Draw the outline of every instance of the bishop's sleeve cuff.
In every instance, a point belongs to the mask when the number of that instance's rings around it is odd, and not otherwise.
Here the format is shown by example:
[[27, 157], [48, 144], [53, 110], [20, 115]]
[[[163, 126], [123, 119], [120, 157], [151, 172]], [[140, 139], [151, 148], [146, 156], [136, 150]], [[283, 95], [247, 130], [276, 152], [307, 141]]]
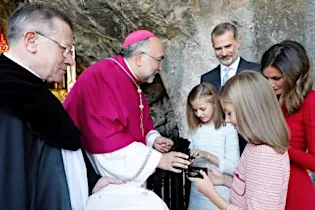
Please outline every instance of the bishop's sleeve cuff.
[[146, 136], [146, 144], [147, 146], [152, 148], [155, 140], [156, 140], [157, 136], [158, 137], [162, 135], [156, 130], [152, 130], [148, 132]]

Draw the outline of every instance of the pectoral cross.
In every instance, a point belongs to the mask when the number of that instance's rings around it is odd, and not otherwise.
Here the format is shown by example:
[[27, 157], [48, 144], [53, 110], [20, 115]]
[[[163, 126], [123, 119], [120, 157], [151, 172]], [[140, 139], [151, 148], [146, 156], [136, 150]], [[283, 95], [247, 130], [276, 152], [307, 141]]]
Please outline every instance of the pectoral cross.
[[143, 112], [144, 106], [142, 102], [142, 94], [141, 96], [142, 90], [141, 91], [140, 86], [138, 86], [137, 92], [138, 92], [140, 100], [139, 108], [140, 110], [140, 128], [143, 136], [144, 136], [144, 132], [143, 119]]
[[144, 106], [142, 100], [142, 91], [139, 84], [137, 84], [130, 74], [128, 72], [119, 62], [112, 58], [108, 58], [106, 59], [111, 60], [117, 64], [126, 74], [131, 80], [137, 88], [137, 91], [139, 95], [139, 101], [140, 117], [140, 128], [143, 136], [144, 138], [144, 133], [143, 116], [143, 112]]

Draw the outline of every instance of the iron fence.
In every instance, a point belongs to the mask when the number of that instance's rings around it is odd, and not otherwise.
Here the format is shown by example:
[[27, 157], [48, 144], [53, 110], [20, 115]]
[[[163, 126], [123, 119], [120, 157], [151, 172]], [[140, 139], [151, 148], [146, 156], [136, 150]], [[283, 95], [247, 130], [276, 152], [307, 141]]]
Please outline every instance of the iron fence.
[[168, 206], [170, 210], [183, 210], [187, 209], [189, 201], [190, 185], [190, 181], [185, 177], [185, 173], [177, 174], [160, 170], [158, 170], [148, 179], [147, 184], [147, 188], [155, 192], [159, 196], [163, 199]]

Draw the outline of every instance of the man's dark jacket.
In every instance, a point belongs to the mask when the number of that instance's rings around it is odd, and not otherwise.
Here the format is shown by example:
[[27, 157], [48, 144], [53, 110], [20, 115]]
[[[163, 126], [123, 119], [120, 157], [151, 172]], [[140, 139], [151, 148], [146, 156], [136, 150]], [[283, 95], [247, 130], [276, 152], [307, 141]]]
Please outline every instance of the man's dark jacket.
[[[70, 210], [71, 206], [70, 199], [62, 157], [61, 149], [71, 150], [75, 151], [81, 148], [80, 137], [80, 133], [58, 100], [49, 90], [45, 82], [33, 74], [3, 55], [0, 55], [0, 209], [7, 210]], [[89, 185], [92, 189], [98, 178], [89, 161], [86, 161], [89, 181]]]

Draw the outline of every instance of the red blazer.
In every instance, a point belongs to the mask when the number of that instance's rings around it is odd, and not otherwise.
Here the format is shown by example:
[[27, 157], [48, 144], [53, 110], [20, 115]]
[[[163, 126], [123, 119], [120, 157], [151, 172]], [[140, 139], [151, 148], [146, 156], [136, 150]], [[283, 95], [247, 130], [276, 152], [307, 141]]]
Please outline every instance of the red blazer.
[[[291, 161], [289, 186], [288, 191], [286, 207], [287, 210], [295, 210], [299, 209], [308, 210], [315, 210], [315, 207], [313, 199], [315, 198], [315, 188], [306, 170], [315, 171], [315, 91], [311, 90], [307, 95], [299, 111], [292, 115], [285, 114], [285, 118], [290, 130], [290, 141], [289, 156]], [[285, 107], [283, 107], [283, 113], [287, 112]]]

